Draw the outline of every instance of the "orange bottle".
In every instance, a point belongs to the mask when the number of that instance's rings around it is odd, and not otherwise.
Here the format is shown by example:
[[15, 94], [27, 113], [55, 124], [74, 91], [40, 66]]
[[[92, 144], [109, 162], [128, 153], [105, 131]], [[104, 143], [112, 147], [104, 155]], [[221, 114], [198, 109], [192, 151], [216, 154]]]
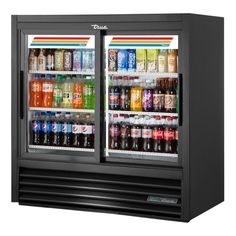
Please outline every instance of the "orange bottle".
[[42, 105], [42, 84], [40, 80], [38, 75], [36, 74], [32, 80], [30, 82], [30, 107], [41, 107]]
[[74, 84], [73, 97], [73, 108], [76, 109], [82, 109], [83, 107], [83, 83], [78, 81], [77, 80]]
[[42, 92], [43, 96], [42, 101], [42, 107], [46, 107], [48, 108], [52, 107], [53, 99], [53, 80], [52, 82], [51, 77], [50, 75], [46, 75], [46, 77], [44, 81], [43, 79], [42, 86]]

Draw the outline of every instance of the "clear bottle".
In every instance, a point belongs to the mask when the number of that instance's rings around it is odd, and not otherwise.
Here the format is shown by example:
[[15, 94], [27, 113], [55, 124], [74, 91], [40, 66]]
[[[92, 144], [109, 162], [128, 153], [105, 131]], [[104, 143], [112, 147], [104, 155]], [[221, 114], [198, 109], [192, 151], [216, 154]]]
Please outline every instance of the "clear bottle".
[[94, 83], [91, 77], [92, 76], [88, 76], [87, 75], [86, 80], [83, 87], [83, 103], [84, 109], [92, 109], [94, 108], [94, 104], [92, 104], [93, 99], [92, 96], [93, 98], [94, 88]]
[[161, 48], [160, 53], [158, 56], [158, 70], [160, 73], [164, 73], [168, 71], [168, 56], [167, 49], [162, 49]]
[[177, 73], [177, 50], [171, 49], [169, 50], [168, 51], [168, 72], [171, 73]]
[[30, 49], [29, 58], [29, 70], [31, 70], [36, 71], [38, 68], [38, 61], [36, 53], [36, 49]]
[[67, 76], [64, 82], [63, 83], [62, 87], [63, 91], [63, 95], [62, 106], [64, 108], [73, 108], [73, 96], [74, 84], [70, 76]]

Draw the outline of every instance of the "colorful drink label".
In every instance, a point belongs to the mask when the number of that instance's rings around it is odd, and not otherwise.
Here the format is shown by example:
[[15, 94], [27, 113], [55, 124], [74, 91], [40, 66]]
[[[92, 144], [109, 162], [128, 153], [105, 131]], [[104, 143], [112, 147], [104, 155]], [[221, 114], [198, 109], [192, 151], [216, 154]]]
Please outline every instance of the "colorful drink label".
[[52, 126], [52, 131], [53, 133], [62, 132], [62, 124], [58, 123], [53, 123]]
[[75, 50], [73, 53], [73, 70], [76, 71], [81, 71], [82, 69], [82, 52], [79, 50]]
[[113, 137], [118, 137], [120, 134], [120, 130], [118, 126], [116, 125], [111, 125], [110, 130], [110, 136]]
[[40, 121], [32, 121], [32, 131], [34, 132], [41, 131], [42, 130], [41, 123]]
[[42, 123], [42, 130], [45, 134], [47, 132], [51, 132], [52, 130], [52, 124], [45, 121], [45, 122]]
[[77, 124], [73, 124], [72, 127], [72, 133], [77, 134], [82, 133], [82, 125]]
[[157, 71], [157, 52], [159, 52], [155, 49], [147, 49], [147, 71], [149, 72], [153, 72]]
[[153, 129], [152, 132], [152, 138], [155, 140], [162, 140], [164, 137], [164, 131], [162, 130]]
[[169, 140], [174, 140], [175, 133], [174, 130], [165, 130], [164, 133], [164, 140], [168, 141]]
[[82, 134], [92, 134], [93, 132], [93, 126], [91, 125], [82, 125], [81, 130], [82, 128]]
[[136, 49], [136, 71], [141, 72], [145, 72], [146, 70], [146, 60], [147, 62], [146, 53], [146, 49]]
[[142, 129], [142, 138], [152, 138], [152, 129]]
[[108, 52], [108, 70], [111, 71], [116, 71], [117, 69], [117, 51], [119, 50], [115, 49], [109, 49]]
[[70, 124], [62, 124], [62, 132], [65, 133], [71, 133], [72, 131], [72, 125]]
[[117, 55], [117, 65], [118, 63], [117, 67], [118, 71], [122, 71], [127, 70], [128, 62], [128, 53], [126, 49], [119, 49]]
[[134, 138], [141, 138], [142, 134], [141, 133], [141, 129], [137, 128], [131, 128], [131, 137]]
[[176, 108], [176, 95], [170, 94], [166, 94], [165, 97], [165, 108], [168, 109], [172, 109]]
[[153, 90], [151, 89], [144, 89], [142, 95], [142, 106], [145, 110], [148, 109], [152, 109], [153, 107]]
[[128, 52], [128, 71], [135, 71], [136, 69], [136, 50], [134, 49], [129, 49]]

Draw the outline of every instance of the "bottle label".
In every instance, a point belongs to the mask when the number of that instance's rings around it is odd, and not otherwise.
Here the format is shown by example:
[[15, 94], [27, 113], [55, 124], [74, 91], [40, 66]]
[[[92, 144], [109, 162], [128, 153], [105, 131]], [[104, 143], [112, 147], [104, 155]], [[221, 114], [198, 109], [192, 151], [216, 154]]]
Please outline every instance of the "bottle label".
[[131, 130], [131, 137], [134, 138], [141, 138], [141, 129], [137, 129], [133, 128]]
[[52, 55], [49, 54], [47, 57], [47, 69], [52, 69], [54, 65], [53, 64], [53, 59]]
[[118, 137], [120, 135], [120, 131], [118, 126], [116, 126], [112, 125], [110, 128], [110, 136], [113, 137]]
[[81, 130], [82, 130], [82, 134], [92, 134], [93, 132], [93, 126], [91, 125], [82, 125]]
[[82, 107], [83, 102], [83, 98], [82, 93], [74, 92], [73, 95], [73, 104], [77, 105], [81, 105]]
[[163, 94], [159, 94], [155, 93], [154, 95], [153, 93], [153, 107], [156, 108], [164, 108], [165, 104], [165, 95]]
[[142, 138], [152, 138], [152, 129], [142, 129]]
[[72, 125], [70, 124], [62, 124], [62, 132], [65, 133], [71, 133], [72, 131]]
[[52, 130], [52, 124], [47, 122], [43, 122], [42, 125], [42, 130], [44, 133], [49, 132], [53, 131]]
[[41, 70], [46, 70], [46, 57], [42, 55], [38, 57], [38, 70], [43, 71]]
[[91, 86], [85, 85], [84, 84], [83, 91], [84, 95], [86, 96], [87, 95], [91, 95], [93, 92], [93, 88]]
[[66, 104], [72, 104], [73, 99], [73, 95], [72, 92], [63, 92], [63, 103]]
[[37, 70], [37, 57], [33, 56], [34, 57], [30, 57], [29, 60], [29, 70]]
[[164, 133], [164, 140], [168, 141], [169, 140], [174, 140], [175, 133], [174, 130], [165, 130]]
[[40, 121], [32, 121], [32, 131], [34, 132], [41, 131], [42, 130], [41, 123]]
[[131, 133], [130, 129], [126, 127], [121, 127], [120, 134], [121, 132], [121, 138], [125, 138], [130, 137]]
[[72, 56], [71, 52], [65, 52], [64, 55], [64, 68], [67, 69], [71, 69], [72, 67]]
[[43, 83], [42, 89], [44, 93], [51, 92], [53, 92], [53, 84], [49, 83]]
[[55, 70], [63, 70], [63, 52], [61, 51], [58, 52], [57, 50], [55, 53]]
[[120, 93], [116, 93], [112, 92], [113, 93], [109, 93], [109, 104], [112, 106], [119, 105], [120, 99], [119, 100], [120, 96]]
[[169, 55], [168, 58], [168, 72], [171, 73], [176, 73], [177, 71], [177, 66], [176, 57], [171, 55]]
[[78, 50], [74, 51], [73, 56], [73, 70], [78, 70], [78, 71], [82, 69], [82, 62], [81, 64], [82, 60], [81, 62], [82, 55], [81, 51], [76, 51]]
[[82, 125], [74, 124], [72, 126], [72, 133], [77, 134], [82, 133]]
[[32, 92], [40, 92], [41, 90], [41, 88], [40, 83], [35, 81], [36, 82], [32, 82], [31, 89]]
[[62, 89], [58, 88], [54, 88], [53, 93], [54, 101], [62, 101], [63, 93], [62, 94]]
[[127, 106], [129, 106], [129, 94], [127, 93], [121, 93], [120, 100], [120, 106], [123, 108]]
[[53, 133], [62, 132], [62, 125], [60, 124], [54, 123], [56, 124], [52, 124], [52, 131]]
[[160, 55], [159, 54], [158, 61], [159, 72], [165, 72], [166, 70], [166, 56]]
[[165, 109], [175, 109], [176, 107], [176, 95], [171, 95], [173, 94], [169, 95], [171, 94], [166, 94], [165, 97]]
[[136, 110], [142, 109], [142, 89], [136, 88], [132, 88], [131, 91], [131, 105], [130, 103], [131, 109]]
[[162, 140], [164, 137], [164, 131], [162, 130], [153, 129], [152, 134], [152, 138], [155, 140]]

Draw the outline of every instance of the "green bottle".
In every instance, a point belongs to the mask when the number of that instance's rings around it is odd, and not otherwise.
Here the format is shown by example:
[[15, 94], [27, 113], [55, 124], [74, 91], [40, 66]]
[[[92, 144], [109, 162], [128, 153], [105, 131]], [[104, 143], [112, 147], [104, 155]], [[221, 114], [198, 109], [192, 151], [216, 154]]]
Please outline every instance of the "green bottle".
[[62, 77], [61, 75], [57, 75], [55, 81], [54, 80], [53, 91], [53, 107], [56, 108], [60, 108], [61, 106], [62, 101], [63, 97], [62, 84]]

